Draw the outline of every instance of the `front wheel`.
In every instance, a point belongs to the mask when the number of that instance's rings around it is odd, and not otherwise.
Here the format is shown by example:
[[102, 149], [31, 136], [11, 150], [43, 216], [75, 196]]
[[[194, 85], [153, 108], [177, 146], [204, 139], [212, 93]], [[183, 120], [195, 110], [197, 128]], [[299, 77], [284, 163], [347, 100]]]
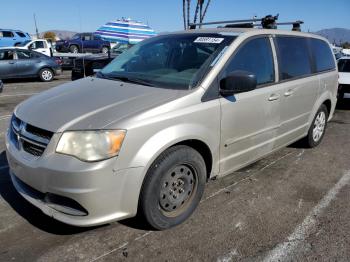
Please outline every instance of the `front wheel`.
[[147, 173], [145, 180], [143, 184], [140, 197], [139, 210], [141, 214], [152, 227], [159, 230], [167, 229], [177, 225], [189, 218], [199, 203], [204, 190], [206, 179], [206, 166], [202, 157], [197, 151], [190, 147], [182, 145], [171, 147], [158, 157], [152, 165]]
[[69, 46], [71, 47], [69, 48], [71, 53], [78, 54], [79, 52], [79, 48], [75, 45], [71, 45], [73, 46]]
[[321, 142], [324, 136], [326, 130], [328, 117], [329, 114], [326, 106], [325, 105], [321, 105], [321, 106], [317, 112], [309, 129], [308, 134], [304, 139], [303, 141], [306, 147], [312, 148], [318, 146]]
[[54, 76], [54, 74], [52, 70], [48, 68], [45, 68], [41, 70], [40, 69], [39, 76], [41, 80], [41, 81], [45, 82], [49, 82], [53, 80]]
[[101, 51], [103, 54], [107, 54], [109, 50], [109, 48], [107, 47], [103, 47], [101, 50]]

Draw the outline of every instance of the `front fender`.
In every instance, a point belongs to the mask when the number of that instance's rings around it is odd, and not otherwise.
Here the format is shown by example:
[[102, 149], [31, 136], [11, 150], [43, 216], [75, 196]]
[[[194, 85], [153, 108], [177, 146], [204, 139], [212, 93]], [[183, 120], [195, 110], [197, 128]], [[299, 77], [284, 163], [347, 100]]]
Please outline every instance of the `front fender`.
[[169, 127], [160, 131], [156, 133], [148, 139], [141, 145], [137, 151], [131, 158], [129, 164], [130, 167], [135, 167], [144, 166], [146, 171], [157, 157], [168, 148], [178, 143], [188, 140], [198, 140], [206, 144], [210, 150], [212, 155], [213, 159], [212, 173], [216, 174], [219, 170], [218, 165], [219, 139], [219, 129], [216, 133], [214, 130], [201, 125], [188, 123], [184, 123]]

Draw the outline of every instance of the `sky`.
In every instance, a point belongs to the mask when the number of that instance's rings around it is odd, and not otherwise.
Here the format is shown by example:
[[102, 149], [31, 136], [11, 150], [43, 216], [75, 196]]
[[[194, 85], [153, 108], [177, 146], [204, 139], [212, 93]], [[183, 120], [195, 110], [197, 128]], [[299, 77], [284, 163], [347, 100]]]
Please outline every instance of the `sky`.
[[[78, 32], [95, 30], [100, 26], [108, 21], [123, 17], [127, 17], [147, 23], [158, 32], [173, 31], [183, 29], [182, 10], [182, 0], [75, 0], [44, 1], [39, 0], [1, 0], [0, 28], [19, 29], [31, 33], [35, 32], [33, 14], [36, 14], [39, 31], [55, 30], [68, 30]], [[306, 23], [302, 27], [302, 31], [317, 31], [321, 29], [338, 27], [350, 29], [350, 20], [349, 16], [350, 6], [350, 0], [234, 0], [212, 0], [205, 21], [245, 19], [255, 16], [261, 17], [270, 14], [280, 14], [279, 22], [294, 20], [302, 20]], [[192, 0], [192, 16], [194, 12], [194, 4], [197, 0]]]

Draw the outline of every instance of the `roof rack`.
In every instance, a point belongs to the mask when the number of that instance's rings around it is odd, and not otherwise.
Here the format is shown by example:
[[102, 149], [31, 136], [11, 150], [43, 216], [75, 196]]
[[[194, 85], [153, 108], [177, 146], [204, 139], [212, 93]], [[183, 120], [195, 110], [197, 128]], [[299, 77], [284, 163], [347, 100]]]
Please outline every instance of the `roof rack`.
[[[300, 20], [295, 21], [291, 22], [285, 22], [277, 23], [276, 21], [278, 20], [279, 14], [275, 15], [277, 16], [268, 15], [262, 18], [245, 19], [241, 20], [216, 21], [215, 22], [195, 23], [190, 23], [189, 26], [190, 29], [196, 29], [197, 26], [202, 27], [200, 26], [207, 25], [214, 25], [225, 24], [225, 25], [220, 27], [233, 28], [248, 28], [261, 27], [265, 29], [277, 29], [278, 24], [279, 25], [293, 25], [292, 31], [301, 31], [301, 26], [304, 22]], [[255, 22], [260, 22], [260, 24], [259, 24]]]

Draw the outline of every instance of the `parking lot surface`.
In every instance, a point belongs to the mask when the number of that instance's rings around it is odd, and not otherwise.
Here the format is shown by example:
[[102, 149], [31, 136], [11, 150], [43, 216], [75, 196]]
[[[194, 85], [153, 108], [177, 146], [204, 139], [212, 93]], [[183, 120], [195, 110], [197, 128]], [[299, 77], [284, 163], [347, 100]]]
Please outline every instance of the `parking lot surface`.
[[252, 165], [227, 176], [209, 182], [200, 205], [191, 218], [186, 223], [170, 230], [160, 232], [151, 230], [138, 218], [117, 222], [103, 226], [91, 228], [76, 228], [62, 224], [44, 215], [41, 211], [27, 203], [15, 190], [9, 178], [5, 152], [4, 137], [10, 116], [15, 106], [32, 95], [66, 82], [70, 81], [70, 74], [66, 72], [50, 84], [35, 81], [7, 82], [0, 99], [0, 261], [168, 261], [349, 261], [350, 255], [350, 98], [338, 104], [335, 116], [328, 126], [327, 132], [321, 145], [314, 149], [305, 149], [296, 144], [283, 149]]

